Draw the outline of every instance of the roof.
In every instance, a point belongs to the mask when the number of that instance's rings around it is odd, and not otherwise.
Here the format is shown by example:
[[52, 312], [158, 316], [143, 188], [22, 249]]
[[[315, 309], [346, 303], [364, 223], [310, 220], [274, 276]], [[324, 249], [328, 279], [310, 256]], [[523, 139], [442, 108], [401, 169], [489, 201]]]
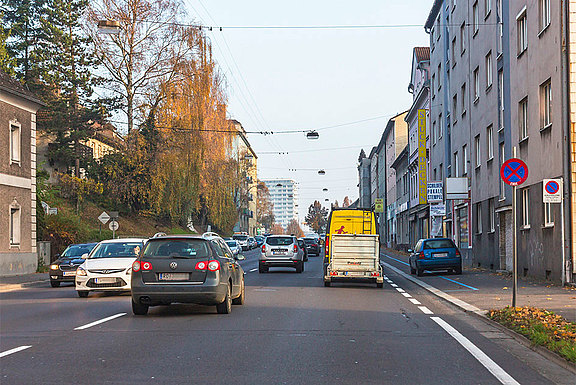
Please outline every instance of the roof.
[[443, 0], [435, 0], [433, 4], [432, 8], [426, 21], [424, 26], [426, 30], [427, 30], [431, 29], [441, 8], [441, 6], [443, 2]]
[[27, 89], [19, 82], [6, 73], [0, 70], [0, 90], [7, 92], [32, 102], [40, 106], [45, 104], [39, 99], [31, 92]]
[[414, 54], [417, 62], [426, 61], [426, 60], [430, 60], [430, 47], [414, 47]]

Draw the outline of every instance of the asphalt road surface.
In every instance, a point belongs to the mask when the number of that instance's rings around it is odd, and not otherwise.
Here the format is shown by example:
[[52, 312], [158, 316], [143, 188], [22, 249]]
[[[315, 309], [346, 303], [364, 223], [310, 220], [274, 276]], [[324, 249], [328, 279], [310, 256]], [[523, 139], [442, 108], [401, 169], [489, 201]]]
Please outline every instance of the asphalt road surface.
[[148, 316], [132, 316], [129, 295], [92, 294], [87, 298], [79, 298], [71, 285], [52, 289], [48, 285], [0, 294], [0, 384], [135, 384], [442, 384], [536, 384], [573, 383], [573, 375], [519, 344], [496, 329], [445, 304], [419, 287], [390, 271], [385, 270], [387, 278], [383, 290], [372, 284], [334, 284], [329, 289], [322, 285], [322, 257], [311, 257], [302, 275], [289, 268], [271, 269], [269, 274], [257, 273], [257, 249], [245, 253], [247, 259], [242, 263], [246, 273], [246, 305], [234, 307], [230, 315], [218, 315], [214, 306], [178, 305], [151, 308]]

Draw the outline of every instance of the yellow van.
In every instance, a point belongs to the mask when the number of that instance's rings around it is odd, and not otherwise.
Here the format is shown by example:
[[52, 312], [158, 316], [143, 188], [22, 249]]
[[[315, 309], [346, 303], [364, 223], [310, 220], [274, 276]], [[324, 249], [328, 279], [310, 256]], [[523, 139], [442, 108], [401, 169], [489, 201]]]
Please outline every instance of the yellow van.
[[363, 209], [336, 208], [331, 211], [328, 219], [325, 244], [325, 252], [326, 256], [330, 256], [330, 235], [337, 234], [377, 234], [374, 214], [371, 210]]

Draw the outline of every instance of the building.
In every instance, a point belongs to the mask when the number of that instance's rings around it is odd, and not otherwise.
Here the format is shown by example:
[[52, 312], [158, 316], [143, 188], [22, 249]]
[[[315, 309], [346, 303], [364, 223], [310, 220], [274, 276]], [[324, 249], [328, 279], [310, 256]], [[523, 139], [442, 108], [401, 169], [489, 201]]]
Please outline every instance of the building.
[[292, 220], [296, 220], [298, 223], [298, 187], [295, 181], [288, 179], [268, 179], [262, 180], [269, 190], [271, 201], [273, 205], [273, 211], [275, 218], [275, 222], [281, 225], [285, 229], [287, 229], [288, 225]]
[[[410, 193], [410, 174], [408, 168], [408, 146], [406, 143], [403, 148], [399, 153], [390, 166], [395, 170], [396, 182], [396, 207], [395, 211], [396, 221], [396, 241], [395, 248], [406, 251], [411, 247], [410, 240], [409, 215]], [[393, 199], [391, 195], [389, 198]]]
[[36, 271], [38, 263], [36, 244], [36, 113], [43, 103], [20, 84], [5, 73], [0, 70], [0, 118], [1, 122], [0, 149], [0, 232], [0, 276], [32, 273]]
[[240, 183], [235, 195], [235, 200], [238, 211], [238, 220], [234, 227], [234, 232], [245, 232], [253, 236], [257, 234], [258, 225], [256, 216], [257, 204], [257, 186], [258, 182], [257, 173], [257, 156], [246, 137], [246, 132], [241, 123], [235, 120], [228, 120], [232, 130], [238, 131], [238, 135], [234, 136], [229, 154], [237, 163], [239, 168], [238, 173], [240, 177]]
[[408, 167], [410, 187], [409, 216], [409, 233], [411, 237], [409, 243], [413, 246], [421, 238], [427, 238], [429, 234], [429, 208], [427, 202], [427, 188], [429, 164], [430, 140], [429, 129], [428, 125], [430, 105], [430, 50], [426, 47], [415, 47], [413, 51], [411, 78], [408, 90], [413, 96], [413, 101], [411, 106], [404, 118], [408, 126]]
[[372, 204], [371, 199], [371, 177], [370, 173], [371, 169], [370, 159], [366, 157], [364, 150], [361, 150], [358, 161], [359, 185], [358, 183], [359, 191], [359, 197], [358, 208], [371, 208]]

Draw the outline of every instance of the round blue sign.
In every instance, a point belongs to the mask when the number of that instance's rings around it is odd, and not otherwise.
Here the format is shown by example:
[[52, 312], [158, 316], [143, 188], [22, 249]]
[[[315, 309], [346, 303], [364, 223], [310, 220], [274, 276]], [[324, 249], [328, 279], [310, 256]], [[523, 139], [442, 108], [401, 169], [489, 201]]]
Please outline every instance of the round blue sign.
[[550, 194], [556, 194], [559, 190], [559, 184], [555, 181], [548, 181], [545, 187], [546, 191]]

